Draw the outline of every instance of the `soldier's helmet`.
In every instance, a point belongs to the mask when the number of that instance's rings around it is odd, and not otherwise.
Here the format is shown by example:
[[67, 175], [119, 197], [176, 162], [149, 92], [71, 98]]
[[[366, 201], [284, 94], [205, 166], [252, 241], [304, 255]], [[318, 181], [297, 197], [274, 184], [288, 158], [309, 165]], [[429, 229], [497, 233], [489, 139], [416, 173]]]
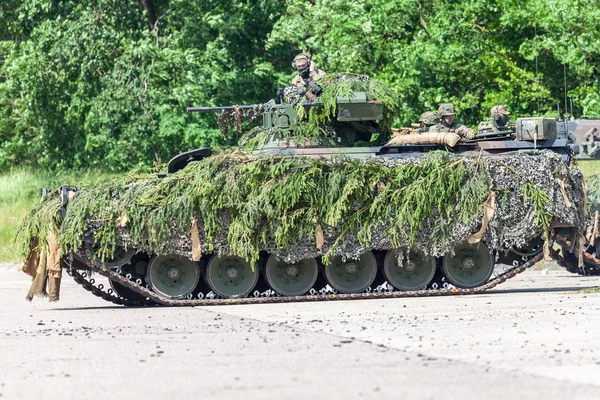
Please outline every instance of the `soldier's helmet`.
[[495, 125], [500, 126], [504, 126], [508, 123], [510, 114], [507, 109], [507, 107], [503, 105], [497, 105], [491, 109], [491, 115]]
[[419, 119], [419, 123], [420, 122], [427, 126], [432, 126], [436, 124], [437, 124], [438, 120], [436, 112], [428, 111], [422, 114]]
[[445, 116], [452, 116], [456, 115], [455, 110], [453, 105], [448, 103], [444, 103], [446, 104], [441, 104], [439, 108], [438, 109], [438, 117], [441, 118]]
[[507, 106], [503, 105], [497, 105], [491, 109], [491, 116], [495, 118], [493, 119], [497, 119], [496, 117], [502, 116], [506, 116], [510, 115], [510, 114], [507, 109]]
[[311, 62], [311, 57], [310, 53], [300, 53], [294, 57], [292, 64], [293, 68], [298, 71], [301, 75], [304, 74], [309, 71]]

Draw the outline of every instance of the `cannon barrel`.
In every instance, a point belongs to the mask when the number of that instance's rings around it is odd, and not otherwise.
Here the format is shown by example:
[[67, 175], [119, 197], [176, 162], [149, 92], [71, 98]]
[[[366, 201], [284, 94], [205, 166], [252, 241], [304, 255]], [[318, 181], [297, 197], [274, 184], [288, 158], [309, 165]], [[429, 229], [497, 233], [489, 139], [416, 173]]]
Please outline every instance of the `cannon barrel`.
[[[194, 107], [188, 107], [186, 112], [205, 112], [227, 110], [234, 110], [238, 107], [241, 109], [253, 109], [256, 105], [242, 105], [238, 106], [234, 105], [232, 106], [228, 106]], [[317, 107], [325, 105], [321, 102], [302, 102], [303, 107]], [[273, 104], [273, 106], [278, 106], [278, 104]]]
[[237, 106], [228, 106], [202, 107], [190, 107], [186, 108], [187, 112], [207, 112], [212, 111], [231, 110], [235, 110], [238, 106], [242, 109], [251, 109], [255, 106], [253, 105], [247, 105]]

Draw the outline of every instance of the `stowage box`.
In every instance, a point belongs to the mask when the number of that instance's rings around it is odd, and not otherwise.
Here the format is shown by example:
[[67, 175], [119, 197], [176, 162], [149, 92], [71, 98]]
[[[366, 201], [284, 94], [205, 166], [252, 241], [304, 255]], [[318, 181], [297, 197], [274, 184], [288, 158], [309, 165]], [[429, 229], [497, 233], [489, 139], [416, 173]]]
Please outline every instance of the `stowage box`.
[[534, 118], [518, 118], [516, 124], [516, 132], [517, 140], [533, 141], [534, 140], [552, 140], [557, 138], [556, 120], [553, 118], [545, 118], [538, 117]]
[[337, 119], [340, 121], [348, 122], [357, 121], [377, 121], [383, 119], [383, 105], [380, 101], [373, 100], [369, 93], [363, 92], [354, 92], [351, 96], [347, 97], [341, 96], [337, 97], [338, 114]]

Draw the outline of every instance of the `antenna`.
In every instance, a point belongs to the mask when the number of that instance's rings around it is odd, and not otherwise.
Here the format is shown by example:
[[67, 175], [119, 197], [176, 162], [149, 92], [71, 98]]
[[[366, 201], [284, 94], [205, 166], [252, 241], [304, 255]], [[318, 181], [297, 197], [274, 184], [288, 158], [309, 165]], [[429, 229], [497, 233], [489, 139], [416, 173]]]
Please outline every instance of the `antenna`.
[[[564, 90], [564, 99], [565, 113], [569, 112], [568, 111], [568, 103], [567, 96], [568, 98], [567, 91], [567, 82], [566, 67], [566, 63], [567, 62], [563, 63], [563, 70]], [[561, 21], [561, 25], [565, 26], [564, 25], [564, 12], [560, 14]], [[565, 118], [566, 120], [566, 116], [565, 114]]]
[[573, 108], [573, 103], [572, 98], [569, 98], [570, 104], [570, 109], [571, 119], [574, 119]]
[[[539, 118], [540, 112], [540, 108], [539, 87], [539, 78], [538, 61], [538, 57], [537, 52], [536, 50], [535, 61], [535, 69], [537, 92], [536, 90], [537, 110], [537, 115]], [[538, 36], [537, 34], [537, 11], [534, 17], [535, 22], [534, 27], [535, 35], [536, 41]]]
[[568, 109], [567, 90], [567, 85], [566, 68], [566, 64], [563, 64], [563, 69], [564, 87], [564, 92], [565, 104], [564, 102], [565, 107], [565, 111], [569, 110]]

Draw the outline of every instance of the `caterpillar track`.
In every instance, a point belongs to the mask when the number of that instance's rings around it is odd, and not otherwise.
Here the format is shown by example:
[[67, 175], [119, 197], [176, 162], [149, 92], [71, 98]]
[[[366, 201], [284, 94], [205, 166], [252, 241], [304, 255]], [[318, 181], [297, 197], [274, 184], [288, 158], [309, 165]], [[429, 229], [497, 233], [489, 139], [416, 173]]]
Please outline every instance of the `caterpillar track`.
[[[63, 260], [68, 273], [82, 287], [96, 296], [118, 305], [138, 307], [143, 306], [198, 306], [303, 302], [345, 300], [443, 296], [480, 294], [514, 277], [543, 259], [542, 251], [531, 257], [524, 256], [514, 260], [512, 266], [505, 266], [502, 273], [495, 272], [489, 280], [480, 286], [472, 288], [458, 288], [443, 281], [439, 274], [427, 287], [419, 290], [398, 290], [385, 282], [375, 287], [368, 287], [365, 291], [358, 293], [337, 293], [329, 289], [322, 288], [317, 292], [315, 286], [307, 294], [294, 296], [282, 296], [269, 289], [262, 293], [255, 291], [248, 297], [221, 298], [217, 296], [213, 298], [205, 298], [205, 296], [213, 297], [210, 293], [196, 292], [193, 299], [191, 295], [183, 299], [174, 299], [166, 297], [152, 290], [150, 285], [144, 285], [132, 279], [89, 258], [89, 252], [82, 252]], [[107, 278], [112, 282], [113, 288], [106, 288], [101, 284], [96, 284], [93, 273]], [[559, 253], [552, 249], [551, 256], [562, 265], [570, 265]], [[85, 261], [85, 271], [81, 261]], [[496, 271], [499, 267], [496, 263], [495, 267]], [[115, 283], [119, 289], [115, 290]]]

